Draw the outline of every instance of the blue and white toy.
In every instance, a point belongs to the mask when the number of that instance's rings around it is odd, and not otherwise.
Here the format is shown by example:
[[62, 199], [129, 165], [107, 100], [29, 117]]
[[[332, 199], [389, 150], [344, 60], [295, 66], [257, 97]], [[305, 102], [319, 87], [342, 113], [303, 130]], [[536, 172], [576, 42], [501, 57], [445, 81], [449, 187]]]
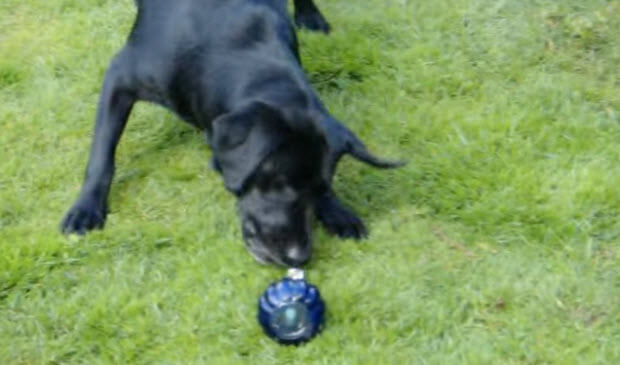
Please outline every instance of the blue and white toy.
[[259, 300], [258, 311], [258, 320], [267, 335], [284, 344], [298, 344], [309, 341], [323, 328], [325, 305], [317, 288], [305, 281], [305, 272], [300, 269], [289, 269], [286, 277], [279, 281], [271, 284], [265, 291]]

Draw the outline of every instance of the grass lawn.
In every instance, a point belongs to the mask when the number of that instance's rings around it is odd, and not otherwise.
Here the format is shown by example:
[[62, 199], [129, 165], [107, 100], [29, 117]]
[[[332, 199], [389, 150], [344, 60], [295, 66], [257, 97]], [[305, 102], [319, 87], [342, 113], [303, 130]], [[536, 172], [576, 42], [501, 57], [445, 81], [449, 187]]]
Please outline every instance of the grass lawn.
[[348, 159], [341, 164], [334, 184], [344, 201], [364, 217], [372, 234], [362, 243], [336, 240], [318, 228], [308, 277], [321, 289], [328, 306], [327, 326], [322, 335], [303, 347], [282, 347], [264, 337], [255, 319], [257, 296], [285, 271], [256, 264], [242, 245], [232, 196], [226, 192], [218, 175], [206, 167], [210, 153], [200, 134], [160, 107], [137, 104], [117, 154], [117, 168], [106, 229], [77, 240], [60, 236], [57, 225], [79, 191], [90, 143], [96, 103], [105, 67], [131, 27], [135, 10], [130, 0], [2, 0], [0, 7], [0, 364], [205, 364], [407, 364], [418, 363], [441, 364], [618, 364], [620, 355], [620, 0], [434, 0], [319, 0], [319, 5], [335, 29], [330, 37], [303, 32], [300, 36], [303, 61], [312, 81], [333, 114], [359, 134], [378, 155], [409, 159], [409, 165], [397, 171], [377, 171]]

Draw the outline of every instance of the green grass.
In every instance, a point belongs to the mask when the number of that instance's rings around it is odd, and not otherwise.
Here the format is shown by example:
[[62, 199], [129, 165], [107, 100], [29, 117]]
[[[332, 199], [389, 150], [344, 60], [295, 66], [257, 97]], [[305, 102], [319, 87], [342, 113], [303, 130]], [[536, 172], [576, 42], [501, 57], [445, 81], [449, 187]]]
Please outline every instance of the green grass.
[[342, 198], [366, 219], [372, 234], [365, 242], [339, 241], [317, 228], [314, 258], [308, 269], [311, 280], [320, 287], [329, 307], [326, 331], [309, 344], [298, 348], [281, 347], [263, 336], [255, 320], [256, 300], [267, 284], [284, 274], [281, 269], [256, 265], [242, 245], [232, 196], [226, 192], [220, 178], [206, 167], [210, 153], [198, 133], [161, 108], [141, 103], [132, 115], [118, 153], [117, 173], [110, 198], [111, 210], [106, 229], [76, 241], [59, 235], [58, 222], [77, 195], [86, 162], [98, 94], [104, 69], [131, 26], [135, 9], [130, 0], [2, 0], [0, 14], [0, 364], [142, 363], [147, 364], [291, 364], [403, 364], [418, 363], [441, 364], [611, 364], [620, 362], [620, 2], [599, 0], [451, 0], [417, 1], [406, 0], [320, 1], [319, 5], [335, 28], [330, 38], [305, 32], [300, 37], [303, 61], [313, 83], [334, 115], [348, 124], [378, 154], [409, 159], [409, 166], [393, 172], [377, 171], [345, 159], [334, 182]]

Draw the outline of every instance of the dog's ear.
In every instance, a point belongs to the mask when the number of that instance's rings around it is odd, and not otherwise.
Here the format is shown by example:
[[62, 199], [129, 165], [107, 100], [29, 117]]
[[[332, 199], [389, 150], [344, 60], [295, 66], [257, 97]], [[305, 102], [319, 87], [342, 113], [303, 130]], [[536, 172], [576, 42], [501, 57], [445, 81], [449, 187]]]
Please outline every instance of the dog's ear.
[[322, 119], [322, 127], [326, 132], [327, 137], [330, 148], [330, 173], [332, 174], [340, 158], [345, 154], [349, 154], [356, 159], [375, 167], [384, 169], [395, 168], [405, 165], [406, 161], [393, 161], [384, 159], [376, 156], [371, 153], [360, 139], [349, 129], [339, 121], [332, 117]]
[[347, 129], [346, 146], [346, 150], [345, 151], [356, 159], [375, 167], [380, 168], [387, 169], [400, 167], [406, 165], [406, 161], [387, 160], [376, 156], [371, 153], [360, 139], [351, 131]]
[[284, 123], [282, 114], [275, 109], [263, 103], [253, 103], [238, 111], [221, 116], [214, 120], [212, 126], [212, 146], [215, 160], [222, 174], [227, 189], [236, 194], [242, 191], [246, 182], [267, 156], [278, 148], [285, 139], [289, 131], [289, 127]]

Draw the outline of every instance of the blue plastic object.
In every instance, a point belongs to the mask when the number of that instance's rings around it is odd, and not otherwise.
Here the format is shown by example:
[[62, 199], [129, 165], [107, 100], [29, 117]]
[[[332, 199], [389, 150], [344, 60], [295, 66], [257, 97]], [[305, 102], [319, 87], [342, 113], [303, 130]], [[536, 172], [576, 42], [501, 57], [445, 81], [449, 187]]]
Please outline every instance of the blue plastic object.
[[287, 277], [269, 286], [259, 300], [258, 309], [258, 320], [266, 334], [282, 344], [299, 344], [308, 341], [321, 331], [324, 321], [325, 305], [317, 288], [305, 281], [303, 270], [297, 269], [289, 269]]

